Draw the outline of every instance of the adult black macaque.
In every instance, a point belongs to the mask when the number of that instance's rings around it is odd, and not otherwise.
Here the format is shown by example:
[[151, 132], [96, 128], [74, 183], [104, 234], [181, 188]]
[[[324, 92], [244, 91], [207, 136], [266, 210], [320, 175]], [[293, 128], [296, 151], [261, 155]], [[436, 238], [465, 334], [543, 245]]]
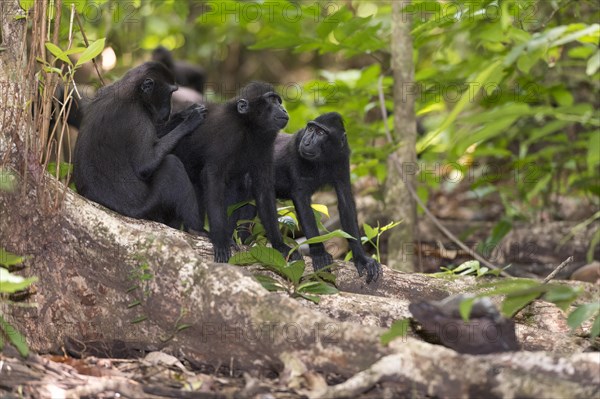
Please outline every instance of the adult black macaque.
[[[273, 176], [273, 147], [275, 138], [279, 130], [286, 126], [289, 118], [281, 99], [271, 84], [260, 82], [252, 82], [243, 89], [237, 97], [223, 104], [207, 103], [208, 113], [205, 122], [191, 135], [181, 140], [174, 152], [183, 162], [197, 192], [202, 214], [206, 211], [209, 221], [210, 237], [214, 247], [214, 258], [216, 262], [227, 262], [231, 255], [230, 246], [232, 242], [227, 214], [227, 206], [236, 202], [235, 187], [242, 187], [247, 174], [252, 178], [252, 193], [257, 205], [258, 213], [272, 246], [286, 256], [290, 249], [283, 241], [278, 225]], [[291, 258], [300, 260], [300, 255], [295, 251]]]
[[175, 81], [178, 85], [189, 87], [195, 90], [200, 94], [204, 94], [204, 87], [206, 79], [206, 74], [203, 68], [183, 61], [174, 60], [172, 53], [162, 45], [153, 50], [152, 55], [152, 60], [163, 63], [174, 75]]
[[[354, 200], [351, 189], [349, 160], [350, 153], [342, 116], [334, 111], [317, 117], [294, 135], [280, 134], [276, 137], [274, 158], [275, 166], [275, 189], [277, 198], [293, 200], [301, 228], [308, 239], [320, 235], [311, 206], [311, 197], [314, 192], [326, 185], [334, 186], [337, 195], [339, 212], [343, 230], [356, 238], [348, 242], [353, 254], [353, 260], [360, 276], [366, 271], [367, 275], [367, 283], [377, 280], [381, 273], [381, 266], [376, 260], [366, 255], [361, 243]], [[310, 251], [314, 269], [318, 270], [333, 263], [331, 255], [327, 253], [323, 244], [310, 244]]]
[[100, 90], [85, 112], [74, 155], [74, 181], [79, 194], [126, 216], [158, 221], [179, 228], [175, 223], [182, 222], [185, 228], [201, 231], [202, 227], [194, 189], [180, 160], [174, 155], [170, 154], [181, 138], [193, 132], [205, 120], [205, 106], [196, 105], [180, 113], [174, 122], [167, 122], [171, 111], [171, 94], [178, 89], [171, 74], [164, 65], [156, 62], [148, 62], [127, 72], [122, 79]]

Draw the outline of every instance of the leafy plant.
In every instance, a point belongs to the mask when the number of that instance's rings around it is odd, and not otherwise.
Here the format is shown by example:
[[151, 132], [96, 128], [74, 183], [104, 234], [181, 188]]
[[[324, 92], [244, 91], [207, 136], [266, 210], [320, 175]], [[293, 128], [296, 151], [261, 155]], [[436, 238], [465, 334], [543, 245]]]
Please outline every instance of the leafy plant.
[[[11, 273], [8, 268], [22, 263], [24, 258], [6, 251], [0, 247], [0, 297], [5, 302], [6, 295], [14, 293], [25, 289], [38, 280], [36, 277], [27, 278]], [[23, 357], [28, 357], [29, 349], [25, 338], [19, 332], [0, 315], [0, 351], [3, 349], [6, 339], [14, 346]]]
[[[301, 297], [318, 304], [320, 300], [319, 295], [335, 294], [339, 291], [335, 287], [335, 276], [324, 269], [317, 272], [304, 275], [306, 265], [304, 260], [287, 261], [279, 251], [263, 245], [256, 245], [246, 252], [241, 252], [232, 256], [229, 263], [237, 265], [247, 265], [259, 263], [268, 270], [277, 274], [281, 278], [275, 278], [260, 274], [255, 274], [255, 278], [269, 291], [284, 291], [293, 297]], [[339, 237], [352, 238], [340, 229], [330, 233], [307, 240], [308, 244], [323, 242], [333, 237]], [[291, 253], [299, 248], [297, 244], [290, 252]]]
[[509, 265], [502, 269], [491, 269], [485, 266], [481, 266], [479, 261], [475, 260], [471, 260], [465, 262], [458, 266], [454, 268], [439, 267], [443, 271], [435, 273], [430, 274], [435, 277], [456, 276], [462, 276], [473, 275], [477, 277], [488, 275], [499, 276], [503, 269], [504, 270], [511, 266]]
[[[559, 284], [545, 284], [531, 279], [513, 278], [477, 286], [482, 289], [490, 289], [483, 293], [466, 298], [460, 303], [459, 310], [463, 319], [467, 322], [474, 302], [477, 298], [504, 295], [501, 307], [502, 314], [507, 317], [512, 317], [536, 299], [541, 299], [553, 303], [565, 312], [582, 293], [582, 289]], [[595, 317], [590, 334], [592, 339], [600, 335], [600, 303], [593, 303], [580, 305], [570, 312], [567, 319], [568, 325], [574, 330], [591, 317]]]
[[[371, 244], [376, 251], [374, 258], [379, 262], [381, 262], [380, 250], [379, 246], [380, 242], [380, 238], [383, 233], [395, 227], [401, 223], [401, 221], [397, 222], [391, 222], [384, 226], [380, 227], [378, 222], [377, 227], [373, 227], [365, 223], [363, 225], [365, 236], [360, 237], [363, 244], [367, 243]], [[346, 255], [345, 260], [350, 260], [352, 257], [352, 253], [350, 252]]]

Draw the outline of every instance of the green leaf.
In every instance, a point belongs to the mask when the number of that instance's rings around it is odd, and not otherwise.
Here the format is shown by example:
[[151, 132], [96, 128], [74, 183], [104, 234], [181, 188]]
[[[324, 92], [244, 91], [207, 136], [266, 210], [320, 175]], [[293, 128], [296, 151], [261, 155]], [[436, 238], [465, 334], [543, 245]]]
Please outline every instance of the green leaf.
[[593, 177], [597, 172], [598, 164], [600, 164], [600, 131], [593, 131], [590, 135], [588, 143], [587, 164], [588, 169], [588, 173]]
[[566, 311], [571, 304], [573, 302], [577, 299], [581, 292], [581, 290], [577, 288], [573, 288], [568, 286], [562, 285], [547, 285], [548, 290], [544, 295], [544, 300], [554, 303], [558, 307], [564, 311]]
[[470, 273], [475, 272], [480, 268], [480, 264], [479, 261], [475, 260], [471, 260], [463, 263], [458, 266], [451, 271], [455, 274], [459, 274], [466, 275]]
[[[421, 153], [444, 131], [455, 121], [458, 116], [473, 100], [467, 91], [466, 93], [465, 91], [456, 105], [440, 125], [434, 130], [417, 142], [417, 153]], [[482, 88], [488, 83], [490, 78], [497, 79], [498, 77], [497, 73], [502, 69], [502, 61], [497, 60], [486, 66], [478, 75], [477, 75], [473, 81], [478, 83]], [[501, 83], [497, 81], [496, 83]]]
[[319, 304], [320, 300], [320, 297], [318, 296], [306, 294], [300, 293], [298, 293], [299, 296], [312, 302], [316, 304]]
[[248, 265], [258, 263], [258, 261], [249, 251], [245, 251], [243, 252], [239, 252], [235, 254], [230, 258], [228, 262], [229, 264], [238, 265]]
[[374, 228], [369, 225], [365, 223], [363, 223], [363, 228], [365, 232], [365, 234], [368, 240], [372, 240], [373, 238], [377, 237], [379, 228]]
[[347, 233], [341, 230], [337, 229], [329, 233], [319, 236], [313, 237], [309, 239], [304, 242], [306, 244], [310, 244], [321, 243], [335, 237], [339, 237], [349, 239], [356, 239]]
[[90, 44], [88, 48], [82, 53], [75, 66], [77, 67], [91, 60], [100, 54], [104, 50], [105, 42], [105, 37], [97, 40]]
[[519, 116], [517, 115], [511, 115], [504, 118], [490, 120], [490, 121], [474, 132], [472, 131], [465, 131], [462, 134], [458, 135], [455, 144], [457, 154], [463, 154], [470, 145], [479, 142], [483, 142], [499, 135], [506, 134], [507, 130], [515, 123]]
[[492, 234], [490, 237], [489, 242], [492, 247], [496, 247], [501, 240], [508, 234], [508, 232], [512, 230], [512, 223], [506, 219], [502, 219], [496, 224], [492, 230]]
[[6, 268], [0, 267], [0, 292], [5, 293], [13, 293], [17, 291], [22, 290], [26, 288], [30, 285], [37, 281], [37, 277], [26, 278], [22, 277], [22, 276], [10, 273]]
[[16, 348], [22, 357], [27, 357], [29, 353], [29, 349], [26, 341], [23, 335], [20, 334], [13, 326], [6, 322], [0, 314], [0, 328], [8, 338], [9, 342]]
[[340, 291], [338, 289], [324, 282], [316, 281], [309, 281], [298, 286], [297, 291], [305, 293], [323, 295], [329, 295], [336, 294]]
[[593, 75], [597, 72], [600, 67], [600, 50], [599, 50], [589, 58], [587, 64], [586, 70], [586, 74], [589, 76]]
[[3, 265], [8, 267], [20, 264], [24, 261], [25, 257], [22, 257], [14, 254], [7, 251], [2, 248], [0, 248], [0, 265]]
[[545, 291], [546, 287], [539, 282], [531, 279], [519, 278], [512, 278], [479, 285], [478, 288], [483, 289], [491, 288], [491, 290], [485, 293], [488, 296], [518, 294], [525, 290], [538, 289], [537, 293], [540, 294]]
[[136, 300], [131, 303], [127, 305], [127, 308], [133, 308], [133, 307], [141, 305], [141, 301], [140, 300]]
[[74, 47], [70, 49], [64, 51], [65, 54], [68, 55], [78, 54], [84, 52], [86, 49], [86, 47]]
[[558, 87], [551, 90], [551, 94], [560, 106], [569, 106], [573, 105], [574, 100], [573, 96], [570, 91], [567, 90], [563, 87]]
[[46, 49], [53, 55], [57, 58], [63, 61], [72, 66], [72, 62], [71, 61], [65, 53], [59, 47], [54, 44], [50, 42], [46, 42], [45, 45]]
[[596, 247], [600, 242], [600, 229], [596, 229], [590, 241], [587, 253], [586, 254], [586, 258], [589, 264], [592, 262], [594, 258], [594, 254]]
[[380, 232], [382, 233], [395, 227], [402, 223], [402, 220], [395, 222], [393, 221], [386, 225], [380, 228]]
[[19, 0], [19, 5], [23, 10], [27, 12], [28, 11], [33, 7], [35, 0]]
[[548, 184], [553, 175], [549, 174], [549, 173], [544, 175], [540, 180], [539, 176], [538, 179], [539, 179], [534, 186], [527, 191], [526, 196], [526, 197], [528, 201], [532, 201], [541, 191], [548, 188]]
[[287, 263], [285, 259], [281, 253], [277, 250], [271, 247], [261, 246], [255, 246], [250, 249], [250, 254], [260, 263], [268, 266], [272, 266], [279, 270], [285, 267]]
[[302, 260], [297, 260], [292, 262], [288, 265], [281, 268], [280, 270], [294, 285], [298, 284], [304, 272], [305, 268], [305, 262]]
[[311, 204], [312, 209], [313, 209], [318, 212], [321, 213], [329, 218], [330, 216], [328, 212], [328, 208], [326, 205], [320, 204]]
[[409, 319], [401, 319], [403, 320], [394, 321], [389, 329], [380, 336], [380, 341], [382, 345], [387, 345], [394, 339], [398, 337], [403, 337], [407, 335], [408, 331], [409, 323]]
[[599, 336], [600, 334], [600, 314], [598, 314], [595, 319], [591, 329], [590, 334], [591, 338], [593, 339]]
[[253, 204], [253, 201], [244, 201], [231, 205], [227, 207], [227, 216], [229, 217], [238, 209], [244, 206], [249, 204]]
[[139, 315], [141, 316], [138, 316], [131, 321], [131, 324], [137, 324], [142, 322], [148, 319], [148, 317], [144, 315]]
[[333, 13], [322, 20], [316, 28], [316, 32], [318, 36], [322, 39], [326, 39], [330, 33], [336, 28], [341, 21], [337, 13]]
[[285, 291], [285, 287], [282, 286], [278, 281], [273, 278], [272, 277], [260, 274], [255, 274], [254, 277], [264, 288], [271, 292], [281, 291]]
[[335, 285], [336, 281], [336, 276], [332, 273], [322, 269], [311, 274], [324, 281], [328, 283], [333, 284]]
[[530, 303], [534, 300], [538, 298], [540, 294], [539, 292], [531, 292], [529, 293], [525, 293], [521, 295], [515, 295], [507, 296], [504, 300], [502, 304], [502, 312], [505, 316], [510, 317], [514, 316], [514, 314]]
[[462, 318], [465, 322], [468, 322], [469, 320], [470, 315], [474, 302], [477, 299], [474, 297], [472, 298], [466, 298], [461, 301], [459, 305], [459, 311]]
[[298, 225], [296, 219], [293, 217], [286, 215], [287, 216], [282, 216], [278, 218], [278, 223], [283, 226], [287, 227], [290, 231], [294, 231]]
[[570, 24], [568, 32], [574, 31], [554, 41], [550, 46], [560, 46], [576, 40], [580, 40], [587, 43], [586, 36], [593, 36], [592, 42], [597, 43], [597, 37], [600, 32], [600, 24], [594, 24], [587, 26], [584, 24]]
[[57, 166], [55, 162], [49, 162], [47, 166], [47, 171], [52, 175], [60, 179], [64, 179], [68, 176], [66, 175], [72, 174], [73, 169], [73, 165], [69, 163], [63, 162], [60, 163], [59, 166], [58, 176], [56, 176], [56, 168]]
[[567, 323], [572, 330], [576, 329], [587, 320], [600, 312], [600, 303], [589, 303], [578, 306], [574, 311], [572, 311], [569, 315], [567, 319]]

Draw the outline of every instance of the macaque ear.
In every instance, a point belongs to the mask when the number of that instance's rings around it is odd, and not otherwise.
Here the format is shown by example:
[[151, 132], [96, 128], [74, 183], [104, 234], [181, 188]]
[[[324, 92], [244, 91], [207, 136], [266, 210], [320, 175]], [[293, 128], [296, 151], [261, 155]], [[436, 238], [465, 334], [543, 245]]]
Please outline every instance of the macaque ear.
[[146, 78], [142, 84], [141, 87], [142, 92], [146, 94], [151, 94], [153, 90], [154, 86], [154, 80], [150, 78]]
[[238, 113], [243, 114], [245, 114], [249, 112], [249, 102], [245, 99], [241, 99], [237, 101], [237, 109]]

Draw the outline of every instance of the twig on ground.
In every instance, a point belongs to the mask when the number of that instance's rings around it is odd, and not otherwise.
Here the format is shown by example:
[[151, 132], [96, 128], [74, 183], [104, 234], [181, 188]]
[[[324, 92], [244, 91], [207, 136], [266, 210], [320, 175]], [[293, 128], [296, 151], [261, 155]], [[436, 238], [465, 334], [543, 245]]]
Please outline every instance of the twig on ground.
[[551, 280], [565, 267], [573, 261], [574, 257], [570, 256], [553, 270], [543, 281], [544, 284], [549, 282]]

